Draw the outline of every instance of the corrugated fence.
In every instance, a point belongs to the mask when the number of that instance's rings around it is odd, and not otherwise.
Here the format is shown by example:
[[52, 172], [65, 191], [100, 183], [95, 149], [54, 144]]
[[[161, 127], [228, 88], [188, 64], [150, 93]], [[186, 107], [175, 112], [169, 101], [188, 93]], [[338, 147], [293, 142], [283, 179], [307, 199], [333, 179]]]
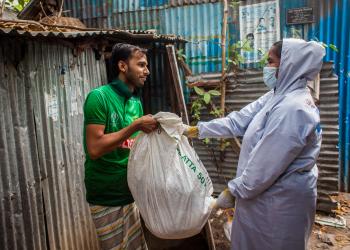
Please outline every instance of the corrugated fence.
[[[143, 90], [144, 113], [155, 113], [159, 111], [178, 111], [166, 48], [165, 44], [172, 44], [180, 49], [184, 42], [170, 36], [158, 36], [137, 32], [98, 31], [88, 32], [25, 32], [13, 29], [0, 29], [0, 150], [2, 154], [0, 169], [0, 249], [80, 249], [89, 250], [98, 249], [96, 233], [85, 197], [84, 176], [84, 165], [85, 155], [83, 151], [83, 106], [86, 96], [91, 89], [108, 82], [108, 69], [104, 55], [109, 52], [116, 41], [128, 41], [148, 48], [148, 58], [151, 75], [148, 79]], [[94, 44], [81, 49], [80, 45], [90, 41], [94, 36]], [[101, 41], [106, 45], [105, 51], [96, 50]]]
[[[331, 200], [330, 196], [338, 193], [338, 173], [339, 169], [338, 154], [338, 123], [337, 119], [338, 113], [338, 86], [337, 77], [333, 74], [332, 63], [325, 63], [321, 72], [320, 95], [320, 103], [319, 107], [323, 132], [323, 141], [320, 155], [317, 163], [320, 171], [319, 173], [318, 192], [319, 196], [318, 203], [318, 209], [329, 212], [337, 205]], [[217, 195], [227, 186], [227, 182], [235, 177], [238, 160], [238, 155], [233, 151], [231, 147], [226, 148], [224, 154], [220, 153], [218, 141], [213, 140], [207, 145], [198, 140], [195, 140], [195, 148], [200, 158], [207, 169], [212, 179], [214, 186], [214, 191]], [[227, 112], [237, 111], [246, 105], [257, 99], [268, 91], [262, 80], [262, 72], [257, 70], [246, 70], [238, 74], [237, 82], [231, 75], [230, 82], [227, 86], [226, 102]], [[220, 82], [220, 74], [206, 74], [201, 77], [206, 80]], [[202, 120], [207, 120], [212, 119], [206, 110], [203, 110]], [[218, 105], [220, 101], [218, 97], [214, 102]]]
[[339, 123], [340, 133], [339, 140], [340, 162], [340, 190], [343, 191], [350, 192], [350, 34], [350, 1], [346, 0], [331, 0], [327, 1], [312, 1], [319, 16], [319, 22], [316, 22], [309, 31], [308, 35], [310, 39], [316, 38], [327, 44], [334, 44], [338, 49], [338, 53], [331, 49], [327, 48], [326, 60], [330, 60], [334, 61], [335, 70], [339, 77]]
[[15, 44], [12, 39], [1, 38], [0, 45], [0, 109], [0, 149], [2, 157], [0, 172], [0, 246], [5, 249], [98, 249], [96, 237], [94, 228], [84, 194], [83, 175], [84, 171], [83, 167], [84, 155], [82, 148], [82, 126], [83, 120], [82, 107], [86, 94], [94, 87], [106, 82], [106, 73], [104, 61], [96, 61], [93, 49], [87, 49], [77, 57], [73, 57], [71, 48], [60, 45], [24, 40], [16, 40]]

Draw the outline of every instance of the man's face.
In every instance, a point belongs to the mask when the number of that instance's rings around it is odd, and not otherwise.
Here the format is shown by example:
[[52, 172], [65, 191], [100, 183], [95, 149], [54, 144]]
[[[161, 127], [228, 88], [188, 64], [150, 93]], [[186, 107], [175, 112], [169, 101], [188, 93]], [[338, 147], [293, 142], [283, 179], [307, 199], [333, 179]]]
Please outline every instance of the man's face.
[[135, 51], [132, 55], [131, 57], [126, 64], [125, 76], [128, 83], [133, 85], [136, 87], [143, 87], [148, 75], [149, 75], [149, 71], [147, 67], [148, 65], [147, 58], [145, 54], [140, 51]]

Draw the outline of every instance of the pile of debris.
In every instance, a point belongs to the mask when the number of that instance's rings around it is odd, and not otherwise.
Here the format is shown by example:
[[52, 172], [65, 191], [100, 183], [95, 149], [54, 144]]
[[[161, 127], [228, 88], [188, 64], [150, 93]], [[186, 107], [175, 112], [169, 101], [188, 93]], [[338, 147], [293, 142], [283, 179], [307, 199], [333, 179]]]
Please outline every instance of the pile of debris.
[[28, 31], [33, 32], [31, 31], [56, 32], [69, 32], [80, 31], [85, 30], [83, 31], [96, 30], [94, 29], [88, 29], [79, 19], [66, 17], [60, 17], [62, 18], [54, 17], [47, 17], [40, 22], [28, 20], [12, 20], [0, 19], [0, 28], [5, 29], [11, 29], [24, 31]]

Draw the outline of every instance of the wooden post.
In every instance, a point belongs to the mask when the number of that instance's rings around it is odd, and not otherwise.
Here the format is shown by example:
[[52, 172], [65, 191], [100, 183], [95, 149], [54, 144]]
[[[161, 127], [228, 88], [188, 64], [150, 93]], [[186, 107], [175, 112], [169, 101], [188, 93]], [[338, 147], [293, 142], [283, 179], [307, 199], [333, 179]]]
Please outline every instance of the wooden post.
[[225, 104], [226, 88], [226, 84], [225, 80], [226, 72], [225, 70], [226, 66], [226, 38], [227, 26], [228, 8], [228, 4], [227, 0], [223, 0], [224, 7], [222, 23], [221, 45], [222, 53], [222, 61], [221, 80], [221, 100], [220, 107], [222, 111], [222, 116], [226, 115], [225, 114]]
[[[222, 57], [222, 61], [221, 82], [221, 97], [220, 108], [222, 111], [222, 117], [226, 116], [225, 115], [225, 108], [226, 88], [226, 37], [227, 29], [228, 9], [228, 2], [227, 0], [223, 0], [224, 8], [223, 12], [222, 27], [221, 41]], [[230, 140], [232, 148], [237, 155], [239, 155], [241, 146], [239, 141], [235, 136], [234, 138]]]
[[173, 45], [166, 45], [167, 52], [170, 66], [171, 74], [174, 85], [178, 103], [179, 105], [180, 114], [184, 123], [189, 125], [189, 121], [187, 109], [183, 93], [183, 90], [180, 77], [178, 66], [175, 53], [175, 49]]

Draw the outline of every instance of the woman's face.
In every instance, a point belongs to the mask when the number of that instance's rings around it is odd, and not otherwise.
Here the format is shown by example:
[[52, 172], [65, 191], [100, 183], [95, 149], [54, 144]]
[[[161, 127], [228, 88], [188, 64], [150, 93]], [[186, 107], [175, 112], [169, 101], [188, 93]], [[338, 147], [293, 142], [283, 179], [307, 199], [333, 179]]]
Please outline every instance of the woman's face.
[[[280, 64], [280, 59], [277, 55], [276, 51], [276, 47], [274, 46], [272, 46], [268, 53], [268, 57], [267, 62], [268, 62], [267, 66], [270, 67], [274, 67], [279, 68]], [[276, 74], [276, 78], [278, 78], [278, 70], [277, 68]]]

